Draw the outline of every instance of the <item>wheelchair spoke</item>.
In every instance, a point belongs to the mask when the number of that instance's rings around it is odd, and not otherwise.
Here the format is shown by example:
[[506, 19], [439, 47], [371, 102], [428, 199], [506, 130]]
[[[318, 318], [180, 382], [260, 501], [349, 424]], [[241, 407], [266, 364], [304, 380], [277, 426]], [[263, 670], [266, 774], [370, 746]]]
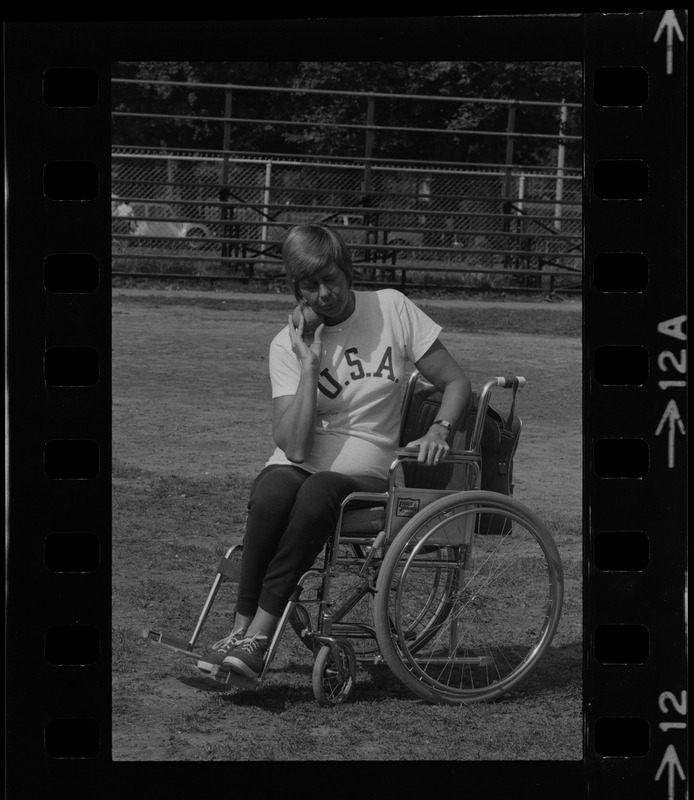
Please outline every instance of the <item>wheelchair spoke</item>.
[[[393, 622], [390, 642], [381, 642], [384, 632], [382, 623], [377, 626], [379, 641], [391, 669], [421, 695], [447, 703], [496, 697], [522, 679], [547, 649], [559, 619], [562, 599], [562, 579], [553, 541], [540, 522], [516, 501], [497, 501], [486, 506], [454, 499], [444, 511], [434, 509], [419, 528], [403, 532], [384, 562], [388, 575], [379, 580], [379, 594], [388, 585], [388, 594], [377, 598], [379, 617], [384, 603]], [[504, 534], [491, 535], [480, 533], [482, 520]], [[467, 543], [445, 546], [445, 542], [464, 542], [460, 530], [467, 530]], [[486, 499], [490, 493], [471, 493]]]

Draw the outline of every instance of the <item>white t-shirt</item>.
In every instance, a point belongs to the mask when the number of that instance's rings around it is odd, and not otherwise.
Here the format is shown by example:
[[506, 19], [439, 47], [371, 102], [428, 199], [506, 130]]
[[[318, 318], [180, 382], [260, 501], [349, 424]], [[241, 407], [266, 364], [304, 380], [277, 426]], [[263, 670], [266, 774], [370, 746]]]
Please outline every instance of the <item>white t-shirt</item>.
[[[408, 373], [408, 364], [418, 361], [435, 342], [441, 331], [440, 327], [400, 292], [392, 289], [375, 291], [355, 291], [355, 309], [351, 316], [338, 326], [324, 326], [322, 340], [323, 348], [317, 394], [316, 434], [310, 456], [298, 466], [310, 472], [333, 471], [362, 478], [385, 478], [393, 459], [399, 431], [402, 388]], [[299, 362], [292, 350], [287, 326], [274, 337], [270, 347], [269, 364], [273, 398], [296, 394], [300, 376]], [[267, 464], [291, 464], [281, 449], [277, 448]]]

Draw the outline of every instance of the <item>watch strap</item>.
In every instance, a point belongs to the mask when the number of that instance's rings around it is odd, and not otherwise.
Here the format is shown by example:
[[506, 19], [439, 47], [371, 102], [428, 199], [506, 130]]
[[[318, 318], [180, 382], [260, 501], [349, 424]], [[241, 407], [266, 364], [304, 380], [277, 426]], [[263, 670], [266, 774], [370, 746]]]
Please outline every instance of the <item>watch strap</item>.
[[452, 427], [451, 423], [447, 420], [443, 419], [436, 419], [433, 424], [442, 426], [442, 427], [446, 428], [449, 433], [452, 431]]

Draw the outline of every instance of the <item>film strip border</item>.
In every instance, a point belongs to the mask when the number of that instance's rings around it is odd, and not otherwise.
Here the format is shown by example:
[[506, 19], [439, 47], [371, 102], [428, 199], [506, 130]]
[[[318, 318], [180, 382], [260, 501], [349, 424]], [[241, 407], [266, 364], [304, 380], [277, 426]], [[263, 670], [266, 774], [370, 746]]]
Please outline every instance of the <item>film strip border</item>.
[[[72, 64], [68, 52], [50, 54], [51, 68], [43, 58], [22, 59], [23, 80], [7, 82], [6, 107], [22, 114], [21, 125], [7, 125], [8, 344], [7, 361], [9, 426], [8, 579], [7, 671], [12, 725], [8, 737], [8, 762], [32, 764], [25, 787], [29, 794], [51, 784], [52, 764], [105, 757], [110, 751], [109, 707], [110, 703], [110, 582], [111, 368], [108, 194], [110, 181], [103, 167], [110, 137], [108, 116], [102, 112], [110, 93], [108, 71]], [[30, 53], [35, 42], [27, 28], [25, 46]], [[18, 709], [24, 709], [24, 725], [17, 729]]]
[[[42, 95], [55, 150], [43, 167], [43, 190], [49, 231], [43, 261], [43, 277], [47, 311], [43, 371], [48, 424], [43, 449], [43, 470], [53, 515], [46, 529], [43, 556], [48, 597], [64, 600], [56, 608], [50, 600], [44, 634], [44, 657], [48, 667], [60, 676], [53, 688], [65, 684], [65, 700], [59, 703], [60, 710], [44, 723], [44, 750], [49, 758], [90, 758], [109, 746], [110, 731], [88, 710], [103, 702], [104, 673], [95, 681], [80, 681], [80, 671], [102, 672], [110, 647], [101, 614], [111, 601], [106, 592], [110, 570], [110, 421], [110, 385], [109, 262], [100, 237], [104, 235], [101, 210], [109, 186], [101, 168], [101, 139], [93, 135], [100, 122], [99, 108], [105, 97], [96, 70], [76, 67], [54, 67], [43, 72]], [[82, 116], [83, 138], [75, 136], [74, 116]]]
[[[587, 114], [586, 145], [585, 489], [586, 499], [585, 757], [581, 773], [592, 797], [683, 797], [686, 772], [686, 464], [684, 450], [686, 373], [685, 130], [686, 106], [685, 13], [671, 11], [634, 14], [588, 14], [583, 32]], [[10, 471], [14, 476], [9, 507], [8, 678], [15, 722], [20, 705], [25, 723], [11, 734], [8, 756], [32, 764], [26, 787], [50, 786], [59, 772], [71, 784], [107, 777], [110, 754], [110, 308], [108, 199], [110, 59], [116, 57], [109, 36], [98, 30], [94, 45], [75, 48], [83, 57], [70, 57], [70, 29], [55, 41], [43, 38], [41, 57], [21, 59], [22, 82], [9, 84], [8, 102], [25, 112], [24, 124], [8, 131], [24, 161], [9, 164], [11, 237], [21, 235], [21, 248], [10, 241], [9, 303]], [[32, 29], [23, 32], [27, 51], [36, 55]], [[198, 57], [213, 59], [212, 51], [203, 46]], [[502, 48], [496, 58], [514, 58]], [[21, 337], [21, 355], [11, 343]]]
[[586, 430], [586, 517], [589, 521], [586, 592], [586, 755], [591, 798], [628, 797], [672, 798], [686, 796], [686, 667], [686, 567], [687, 563], [685, 409], [686, 391], [686, 57], [674, 44], [684, 42], [686, 13], [672, 11], [629, 14], [587, 15], [585, 74], [586, 96], [586, 207], [585, 250], [587, 315], [585, 333], [588, 373], [584, 391]]

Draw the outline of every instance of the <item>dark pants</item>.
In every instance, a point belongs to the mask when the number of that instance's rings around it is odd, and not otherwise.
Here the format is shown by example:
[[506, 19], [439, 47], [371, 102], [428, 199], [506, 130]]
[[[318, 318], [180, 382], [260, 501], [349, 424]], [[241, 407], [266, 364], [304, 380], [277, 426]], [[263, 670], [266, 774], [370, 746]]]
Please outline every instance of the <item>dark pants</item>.
[[369, 486], [353, 477], [334, 472], [320, 472], [312, 474], [292, 465], [269, 465], [257, 476], [251, 488], [243, 547], [241, 576], [238, 593], [237, 612], [245, 616], [253, 616], [259, 607], [270, 614], [280, 617], [300, 577], [310, 568], [335, 529], [341, 503], [350, 492], [383, 489], [373, 485]]

